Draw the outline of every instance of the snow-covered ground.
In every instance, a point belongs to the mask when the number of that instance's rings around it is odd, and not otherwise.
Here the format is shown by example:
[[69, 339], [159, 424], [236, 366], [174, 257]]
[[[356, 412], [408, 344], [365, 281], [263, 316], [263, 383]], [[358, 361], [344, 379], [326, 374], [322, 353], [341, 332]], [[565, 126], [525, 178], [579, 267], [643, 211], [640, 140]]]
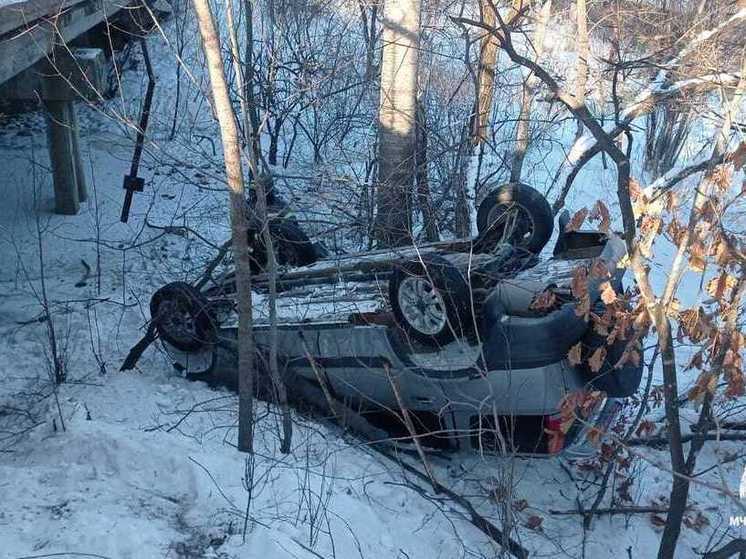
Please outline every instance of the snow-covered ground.
[[[181, 55], [193, 72], [181, 78], [192, 86], [182, 93], [176, 136], [169, 138], [174, 112], [175, 63], [171, 25], [163, 27], [171, 47], [157, 33], [148, 40], [159, 81], [142, 175], [148, 180], [145, 194], [136, 194], [129, 224], [119, 224], [123, 175], [129, 171], [133, 135], [110, 115], [135, 119], [145, 82], [141, 65], [124, 73], [123, 94], [99, 108], [79, 107], [91, 199], [75, 217], [54, 216], [42, 115], [34, 112], [0, 125], [0, 263], [0, 558], [82, 556], [116, 558], [260, 557], [265, 558], [445, 558], [498, 556], [495, 548], [446, 498], [407, 487], [409, 476], [398, 466], [336, 428], [294, 413], [295, 440], [290, 455], [279, 454], [277, 411], [260, 403], [254, 463], [236, 450], [237, 399], [234, 394], [181, 378], [157, 347], [149, 348], [133, 372], [117, 372], [124, 355], [143, 333], [150, 293], [168, 280], [193, 279], [210, 249], [190, 231], [183, 235], [164, 232], [163, 226], [185, 226], [216, 243], [227, 237], [226, 195], [222, 186], [219, 151], [213, 152], [215, 132], [207, 102], [196, 86], [205, 87], [195, 43]], [[538, 557], [653, 557], [661, 530], [649, 514], [602, 516], [585, 532], [579, 516], [551, 514], [591, 504], [599, 479], [599, 470], [563, 459], [508, 459], [470, 454], [431, 457], [438, 480], [467, 496], [481, 512], [501, 526], [503, 502], [516, 515], [513, 536]], [[731, 500], [711, 488], [694, 483], [678, 556], [693, 557], [740, 529], [728, 527], [729, 516], [739, 513]], [[629, 494], [638, 506], [664, 505], [670, 486], [666, 452], [638, 448], [630, 468]], [[704, 482], [737, 488], [745, 463], [740, 443], [707, 443], [698, 464]], [[50, 379], [48, 325], [40, 320], [43, 279], [68, 379], [55, 394]], [[570, 201], [612, 193], [613, 176], [598, 165], [590, 167]], [[623, 479], [617, 477], [609, 493], [618, 501]], [[309, 185], [303, 181], [289, 184], [302, 197]], [[649, 414], [654, 421], [664, 414], [659, 407]], [[94, 272], [84, 280], [84, 260]], [[685, 416], [694, 420], [697, 410], [685, 408]], [[682, 393], [693, 378], [682, 376]]]

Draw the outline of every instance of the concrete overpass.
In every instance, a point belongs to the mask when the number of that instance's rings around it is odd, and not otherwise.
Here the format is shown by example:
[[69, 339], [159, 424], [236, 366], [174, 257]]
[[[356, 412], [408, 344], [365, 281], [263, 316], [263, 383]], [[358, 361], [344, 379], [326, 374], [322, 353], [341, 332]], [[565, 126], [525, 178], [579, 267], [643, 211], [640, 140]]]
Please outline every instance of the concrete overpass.
[[0, 99], [13, 100], [41, 100], [46, 108], [49, 152], [55, 192], [55, 212], [63, 214], [76, 214], [79, 210], [79, 204], [87, 198], [86, 179], [78, 148], [78, 128], [74, 100], [89, 98], [103, 87], [105, 55], [100, 49], [70, 47], [70, 43], [76, 39], [78, 43], [92, 30], [115, 19], [125, 18], [135, 24], [141, 14], [141, 0], [0, 0]]

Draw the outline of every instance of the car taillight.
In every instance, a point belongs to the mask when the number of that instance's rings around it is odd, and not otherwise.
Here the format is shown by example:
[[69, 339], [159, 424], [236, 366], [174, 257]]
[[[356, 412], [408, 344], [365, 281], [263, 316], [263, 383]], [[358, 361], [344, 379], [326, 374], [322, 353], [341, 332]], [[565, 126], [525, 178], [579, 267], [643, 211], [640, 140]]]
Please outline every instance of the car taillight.
[[546, 440], [547, 450], [548, 454], [557, 454], [564, 448], [565, 442], [565, 435], [562, 431], [562, 422], [559, 416], [544, 416], [544, 431]]

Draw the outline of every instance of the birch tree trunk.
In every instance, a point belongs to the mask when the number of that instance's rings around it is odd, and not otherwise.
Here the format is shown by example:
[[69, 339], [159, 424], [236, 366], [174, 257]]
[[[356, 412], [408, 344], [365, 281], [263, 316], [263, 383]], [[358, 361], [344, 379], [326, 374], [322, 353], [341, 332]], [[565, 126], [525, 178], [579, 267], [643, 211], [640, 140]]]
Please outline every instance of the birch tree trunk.
[[238, 449], [244, 452], [253, 452], [253, 415], [254, 347], [252, 322], [251, 274], [248, 247], [248, 222], [246, 212], [245, 190], [241, 162], [241, 155], [236, 117], [229, 96], [220, 49], [220, 44], [213, 17], [207, 0], [193, 0], [194, 7], [208, 69], [213, 99], [214, 110], [219, 124], [230, 199], [230, 216], [232, 236], [232, 247], [236, 269], [236, 280], [238, 304], [238, 319], [239, 420]]
[[377, 208], [374, 235], [380, 247], [397, 246], [411, 242], [412, 192], [415, 174], [415, 156], [417, 81], [420, 15], [420, 0], [387, 0], [384, 7], [382, 41], [382, 52], [378, 125], [378, 173]]
[[[261, 155], [257, 141], [260, 131], [257, 117], [254, 110], [253, 83], [245, 81], [253, 78], [253, 69], [248, 67], [253, 61], [253, 19], [251, 0], [245, 2], [247, 22], [245, 27], [247, 44], [246, 55], [249, 62], [241, 64], [238, 39], [233, 18], [233, 0], [226, 0], [226, 22], [228, 29], [230, 51], [233, 63], [244, 126], [244, 143], [247, 147], [248, 160], [257, 200], [255, 215], [261, 227], [261, 234], [267, 254], [267, 267], [269, 290], [270, 344], [269, 350], [268, 365], [269, 373], [282, 414], [283, 435], [280, 451], [289, 454], [292, 437], [292, 421], [289, 407], [286, 387], [279, 374], [277, 349], [278, 343], [277, 313], [276, 309], [277, 287], [277, 263], [275, 255], [275, 245], [270, 232], [267, 205], [267, 193], [272, 187], [272, 177], [259, 172], [259, 159]], [[270, 25], [274, 30], [274, 13], [270, 12]], [[270, 44], [274, 46], [274, 35], [271, 36]], [[271, 2], [268, 9], [273, 10]]]

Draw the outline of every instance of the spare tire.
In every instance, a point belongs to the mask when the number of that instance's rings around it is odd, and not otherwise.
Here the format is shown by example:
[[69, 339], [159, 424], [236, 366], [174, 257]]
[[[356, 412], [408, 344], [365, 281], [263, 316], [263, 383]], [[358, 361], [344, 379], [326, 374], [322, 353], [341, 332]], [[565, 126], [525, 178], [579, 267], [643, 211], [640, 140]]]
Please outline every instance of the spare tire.
[[[298, 267], [312, 264], [318, 260], [316, 249], [306, 234], [295, 221], [287, 220], [273, 220], [269, 222], [270, 233], [274, 246], [277, 264]], [[255, 229], [250, 229], [248, 242], [251, 254], [251, 268], [253, 273], [262, 273], [266, 271], [267, 261], [267, 253], [263, 236]]]
[[479, 206], [477, 214], [477, 226], [481, 239], [488, 238], [495, 244], [506, 242], [535, 254], [539, 254], [550, 238], [552, 233], [554, 220], [551, 208], [545, 197], [530, 186], [519, 183], [508, 183], [489, 193]]
[[395, 264], [389, 283], [389, 294], [391, 307], [398, 324], [412, 338], [427, 345], [439, 346], [469, 334], [473, 330], [474, 322], [471, 306], [469, 284], [459, 269], [442, 257], [435, 255], [423, 255], [420, 260], [407, 261]]
[[215, 339], [216, 322], [207, 300], [196, 288], [186, 282], [172, 282], [157, 290], [151, 299], [150, 304], [151, 317], [159, 337], [179, 350], [189, 352], [198, 350], [211, 343]]

